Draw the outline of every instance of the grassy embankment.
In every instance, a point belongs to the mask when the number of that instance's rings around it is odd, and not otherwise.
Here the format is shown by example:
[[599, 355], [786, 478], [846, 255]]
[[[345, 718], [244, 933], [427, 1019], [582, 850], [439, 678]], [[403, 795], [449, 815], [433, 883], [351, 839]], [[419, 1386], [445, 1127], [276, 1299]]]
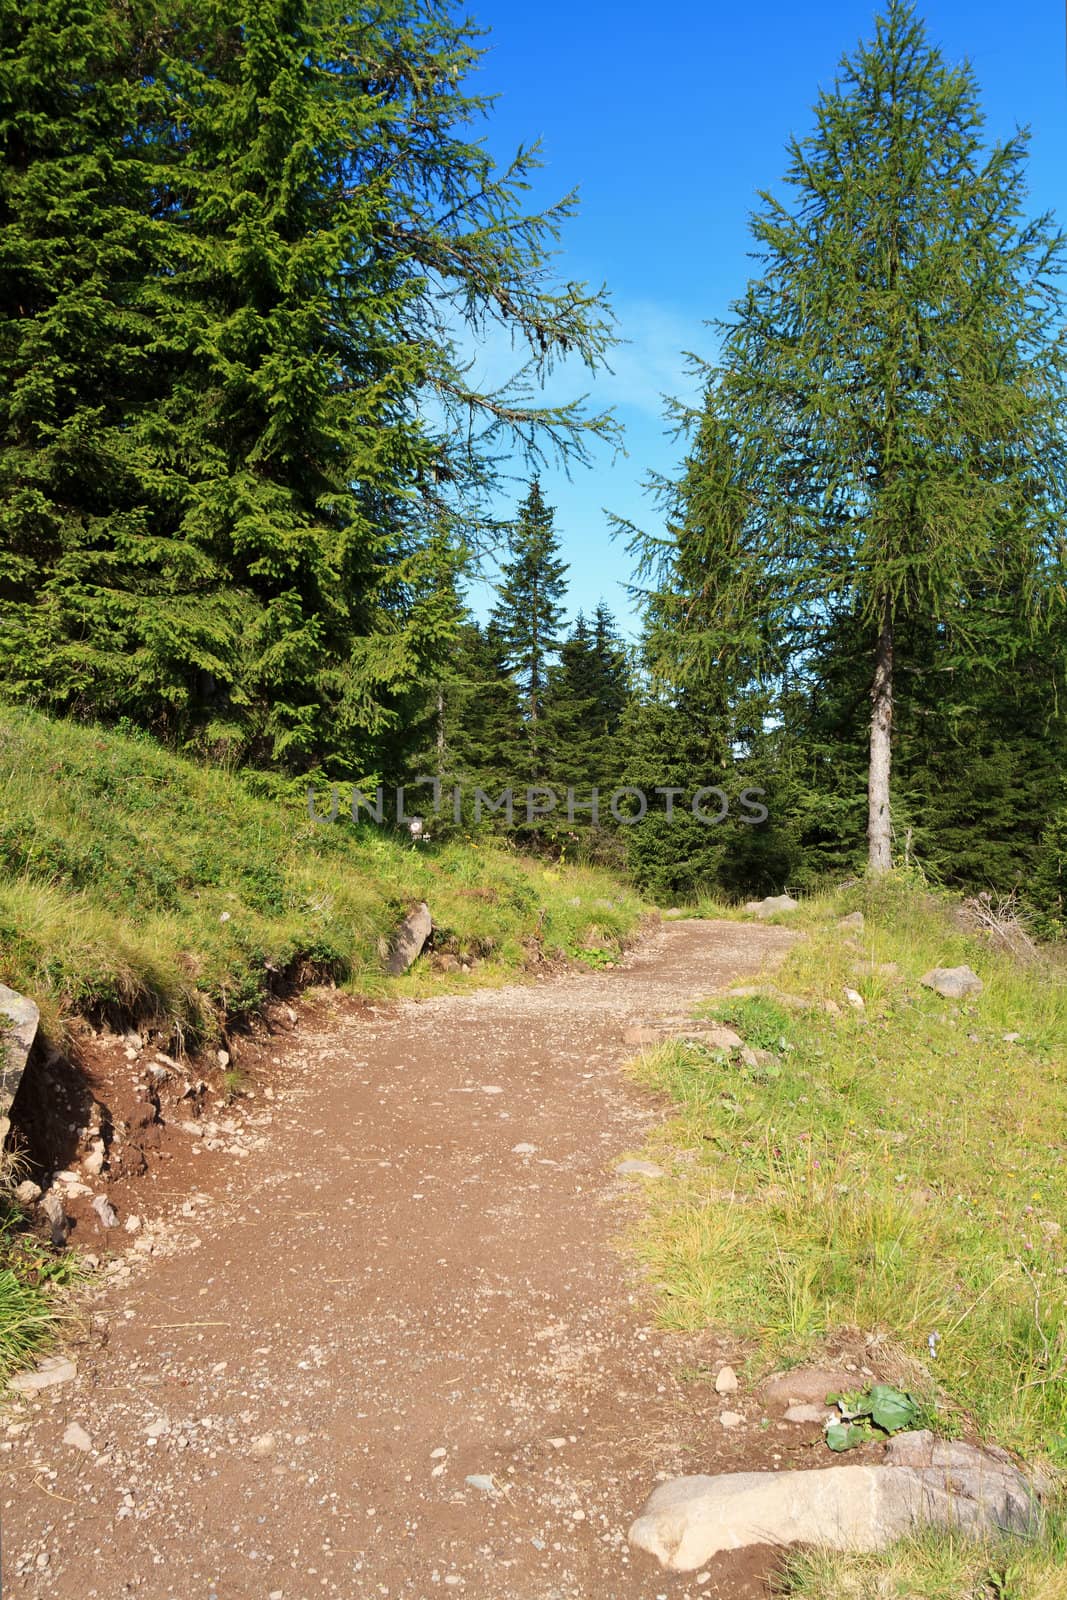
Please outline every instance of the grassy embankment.
[[[263, 798], [250, 780], [175, 757], [154, 742], [0, 706], [0, 981], [37, 1000], [46, 1033], [61, 1040], [72, 1017], [84, 1015], [121, 1025], [137, 1022], [192, 1050], [256, 1014], [272, 992], [314, 981], [333, 981], [360, 993], [414, 994], [434, 986], [503, 981], [539, 953], [600, 965], [617, 952], [642, 915], [638, 898], [603, 871], [550, 867], [474, 841], [419, 845], [369, 823], [356, 827], [343, 809], [334, 824], [312, 822], [303, 796], [286, 801]], [[43, 1258], [22, 1258], [8, 1186], [0, 1185], [0, 1376], [47, 1333], [49, 1306], [35, 1282], [49, 1270]], [[413, 902], [425, 899], [433, 914], [435, 947], [479, 962], [473, 973], [432, 973], [424, 960], [402, 979], [385, 978], [380, 948]]]
[[[707, 1009], [769, 1055], [753, 1067], [691, 1043], [672, 1043], [641, 1056], [632, 1069], [640, 1082], [673, 1098], [676, 1114], [653, 1134], [648, 1151], [673, 1177], [649, 1188], [649, 1208], [636, 1244], [655, 1284], [665, 1327], [727, 1327], [748, 1343], [750, 1375], [811, 1357], [844, 1329], [879, 1335], [897, 1377], [935, 1409], [945, 1430], [968, 1429], [1054, 1466], [1067, 1467], [1067, 991], [1063, 970], [1042, 959], [1023, 964], [956, 926], [945, 903], [893, 882], [808, 904], [790, 920], [806, 934], [766, 987], [811, 1004], [777, 1004], [772, 994], [724, 1001]], [[983, 1549], [930, 1538], [877, 1558], [806, 1557], [793, 1563], [790, 1591], [812, 1597], [1061, 1597], [1067, 1595], [1061, 1522], [1055, 1518], [1047, 1541], [1028, 1551]], [[969, 963], [985, 981], [982, 995], [960, 1003], [943, 999], [918, 982], [929, 967]], [[838, 928], [842, 913], [862, 908], [865, 930]], [[848, 1005], [846, 986], [863, 996], [863, 1012]]]

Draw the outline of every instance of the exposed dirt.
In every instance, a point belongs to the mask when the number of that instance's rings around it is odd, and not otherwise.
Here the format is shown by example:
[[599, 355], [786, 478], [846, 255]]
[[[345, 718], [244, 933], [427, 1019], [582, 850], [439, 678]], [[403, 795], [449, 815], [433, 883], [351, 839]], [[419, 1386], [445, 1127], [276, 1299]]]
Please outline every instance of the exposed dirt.
[[[741, 1356], [709, 1335], [699, 1340], [656, 1331], [648, 1293], [617, 1243], [649, 1180], [616, 1178], [614, 1164], [637, 1148], [660, 1110], [620, 1075], [628, 1027], [673, 1013], [779, 958], [790, 939], [780, 928], [680, 920], [660, 927], [615, 970], [377, 1008], [334, 997], [307, 1008], [299, 1029], [244, 1054], [252, 1095], [213, 1117], [216, 1137], [168, 1131], [163, 1154], [105, 1187], [119, 1220], [108, 1234], [83, 1206], [75, 1240], [103, 1258], [70, 1350], [80, 1366], [76, 1381], [11, 1405], [1, 1431], [5, 1593], [106, 1600], [246, 1600], [464, 1595], [470, 1600], [615, 1600], [765, 1595], [770, 1554], [752, 1551], [681, 1579], [628, 1552], [624, 1533], [659, 1475], [809, 1463], [818, 1427], [785, 1425], [745, 1391], [722, 1400], [692, 1370]], [[143, 1079], [145, 1063], [116, 1040], [109, 1095]], [[62, 1442], [72, 1422], [86, 1430], [92, 1449]], [[744, 1412], [745, 1425], [725, 1432], [721, 1411]]]

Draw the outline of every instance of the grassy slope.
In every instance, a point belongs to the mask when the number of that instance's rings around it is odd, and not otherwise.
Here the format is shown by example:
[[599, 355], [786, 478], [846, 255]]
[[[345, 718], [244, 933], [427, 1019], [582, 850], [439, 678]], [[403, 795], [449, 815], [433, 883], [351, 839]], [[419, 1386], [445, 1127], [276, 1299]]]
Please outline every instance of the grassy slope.
[[[368, 823], [356, 829], [343, 811], [335, 824], [312, 822], [303, 799], [273, 800], [257, 795], [237, 776], [179, 759], [150, 741], [0, 707], [0, 980], [36, 997], [53, 1029], [71, 1012], [136, 1017], [172, 1026], [191, 1042], [211, 1036], [221, 1022], [255, 1012], [272, 982], [327, 976], [366, 992], [386, 989], [379, 947], [414, 900], [429, 901], [439, 947], [483, 959], [477, 982], [520, 968], [534, 941], [548, 953], [581, 958], [586, 941], [617, 947], [638, 921], [641, 903], [604, 872], [551, 868], [469, 841], [418, 847]], [[405, 993], [426, 979], [418, 972], [394, 985]]]
[[[37, 999], [46, 1033], [61, 1039], [68, 1017], [79, 1014], [153, 1025], [190, 1047], [208, 1041], [225, 1025], [253, 1015], [274, 986], [328, 977], [365, 992], [413, 993], [430, 985], [492, 982], [520, 969], [533, 950], [601, 964], [634, 928], [643, 909], [635, 896], [603, 872], [553, 868], [470, 842], [414, 847], [372, 825], [312, 823], [303, 800], [264, 799], [237, 776], [178, 759], [152, 742], [0, 706], [0, 981]], [[0, 1380], [46, 1342], [54, 1324], [48, 1283], [68, 1270], [20, 1234], [18, 1211], [0, 1172]], [[476, 974], [444, 977], [420, 962], [403, 979], [385, 979], [379, 949], [411, 904], [424, 898], [431, 907], [437, 947], [480, 960]]]
[[[650, 1152], [673, 1167], [675, 1181], [655, 1186], [637, 1246], [659, 1289], [661, 1318], [668, 1327], [728, 1326], [751, 1342], [753, 1368], [804, 1358], [842, 1327], [881, 1333], [902, 1371], [951, 1427], [969, 1419], [983, 1436], [1067, 1467], [1067, 1231], [1067, 1172], [1064, 1161], [1067, 1096], [1067, 982], [1054, 967], [1026, 967], [955, 928], [943, 907], [891, 882], [874, 897], [818, 902], [797, 915], [808, 934], [773, 981], [779, 990], [811, 999], [810, 1010], [786, 1009], [763, 997], [727, 1002], [712, 1009], [772, 1057], [752, 1069], [693, 1045], [672, 1044], [642, 1057], [633, 1068], [640, 1080], [673, 1096], [678, 1115], [654, 1134]], [[954, 1004], [919, 986], [925, 969], [969, 962], [986, 982], [978, 999]], [[843, 1566], [820, 1586], [810, 1571], [797, 1592], [935, 1595], [938, 1587], [847, 1586]], [[863, 933], [838, 929], [837, 918], [862, 903], [868, 919]], [[857, 988], [867, 1004], [862, 1015], [845, 1004], [844, 986]], [[838, 1000], [842, 1014], [827, 1015], [822, 1001]]]

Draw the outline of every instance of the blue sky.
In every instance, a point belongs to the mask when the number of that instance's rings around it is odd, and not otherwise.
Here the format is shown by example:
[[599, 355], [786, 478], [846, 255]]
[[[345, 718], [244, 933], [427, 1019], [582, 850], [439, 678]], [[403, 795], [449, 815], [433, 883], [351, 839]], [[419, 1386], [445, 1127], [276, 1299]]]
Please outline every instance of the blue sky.
[[[625, 426], [627, 457], [615, 460], [601, 449], [592, 469], [541, 476], [570, 565], [571, 608], [589, 610], [603, 597], [632, 632], [632, 611], [625, 592], [630, 563], [622, 544], [611, 539], [603, 507], [654, 527], [656, 511], [640, 489], [649, 468], [669, 472], [680, 456], [663, 422], [663, 394], [691, 394], [683, 351], [714, 355], [714, 332], [703, 324], [724, 314], [749, 275], [747, 224], [759, 188], [780, 189], [788, 137], [808, 131], [818, 90], [830, 86], [841, 55], [871, 33], [876, 7], [867, 0], [823, 0], [817, 5], [696, 3], [686, 0], [662, 7], [595, 0], [470, 0], [476, 20], [491, 31], [476, 87], [499, 96], [488, 130], [489, 147], [502, 159], [519, 143], [541, 138], [546, 163], [534, 197], [542, 204], [578, 185], [581, 209], [563, 234], [560, 276], [608, 283], [623, 336], [628, 340], [590, 390], [595, 405], [611, 405]], [[978, 75], [990, 138], [1007, 136], [1020, 124], [1032, 128], [1030, 172], [1034, 210], [1052, 209], [1067, 227], [1067, 94], [1063, 0], [1021, 0], [1012, 6], [985, 0], [932, 0], [920, 11], [949, 61], [970, 60]], [[479, 611], [490, 597], [483, 588], [470, 596]]]

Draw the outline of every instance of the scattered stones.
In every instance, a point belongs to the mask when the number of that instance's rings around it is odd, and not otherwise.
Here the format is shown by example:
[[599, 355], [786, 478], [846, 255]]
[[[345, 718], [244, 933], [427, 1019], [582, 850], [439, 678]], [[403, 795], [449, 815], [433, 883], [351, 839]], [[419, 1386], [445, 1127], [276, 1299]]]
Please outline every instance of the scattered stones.
[[841, 918], [838, 923], [838, 927], [843, 930], [856, 931], [862, 931], [865, 926], [865, 919], [862, 911], [857, 910]]
[[15, 1374], [8, 1382], [8, 1388], [20, 1393], [33, 1393], [51, 1387], [72, 1381], [77, 1375], [77, 1365], [70, 1359], [57, 1356], [41, 1358], [35, 1370]]
[[666, 1176], [664, 1169], [649, 1161], [638, 1158], [630, 1158], [622, 1161], [616, 1165], [615, 1170], [619, 1176], [640, 1176], [650, 1178], [660, 1178]]
[[629, 1046], [636, 1046], [641, 1047], [658, 1045], [664, 1041], [664, 1034], [656, 1028], [644, 1025], [628, 1027], [623, 1034], [623, 1043]]
[[731, 1052], [744, 1046], [744, 1040], [735, 1030], [723, 1024], [713, 1024], [701, 1030], [700, 1037], [711, 1048]]
[[802, 1424], [823, 1423], [826, 1419], [835, 1414], [832, 1409], [825, 1406], [813, 1403], [790, 1405], [784, 1413], [784, 1420], [789, 1423]]
[[69, 1232], [69, 1221], [66, 1215], [63, 1202], [57, 1189], [53, 1187], [46, 1192], [41, 1201], [41, 1209], [50, 1226], [51, 1242], [55, 1248], [63, 1248], [66, 1244]]
[[718, 1553], [755, 1544], [810, 1544], [838, 1550], [873, 1551], [923, 1525], [947, 1526], [964, 1535], [1031, 1532], [1041, 1514], [1036, 1496], [1024, 1477], [1001, 1455], [909, 1434], [887, 1446], [885, 1465], [849, 1465], [814, 1470], [689, 1476], [668, 1481], [653, 1492], [629, 1533], [629, 1544], [656, 1557], [664, 1568], [679, 1572], [694, 1571]]
[[92, 1208], [99, 1220], [102, 1228], [106, 1230], [116, 1227], [119, 1219], [116, 1212], [106, 1196], [100, 1194], [92, 1202]]
[[91, 1177], [98, 1177], [102, 1172], [106, 1158], [106, 1149], [103, 1139], [97, 1139], [92, 1144], [89, 1151], [83, 1159], [81, 1165], [86, 1174]]
[[721, 1368], [716, 1377], [714, 1386], [717, 1393], [721, 1395], [726, 1395], [736, 1393], [739, 1387], [739, 1382], [734, 1368], [728, 1364]]
[[745, 1420], [743, 1414], [733, 1411], [725, 1411], [720, 1414], [719, 1420], [720, 1424], [724, 1430], [731, 1430], [736, 1428], [742, 1426]]
[[769, 896], [759, 901], [749, 901], [744, 906], [744, 911], [763, 919], [781, 913], [789, 913], [799, 908], [799, 903], [786, 893], [778, 896]]
[[804, 1404], [824, 1405], [828, 1394], [848, 1391], [856, 1388], [855, 1374], [846, 1370], [819, 1368], [799, 1368], [785, 1373], [774, 1374], [762, 1385], [761, 1394], [765, 1405], [770, 1408], [785, 1407]]
[[62, 1442], [66, 1445], [86, 1453], [92, 1450], [92, 1439], [85, 1429], [77, 1422], [72, 1422], [66, 1428], [62, 1437]]
[[983, 988], [983, 982], [968, 965], [953, 968], [937, 967], [927, 972], [920, 980], [922, 985], [932, 989], [945, 998], [960, 999], [981, 993]]
[[492, 1474], [470, 1474], [465, 1477], [465, 1484], [482, 1492], [493, 1495], [497, 1494], [497, 1486]]
[[421, 953], [432, 931], [432, 918], [427, 904], [421, 901], [408, 915], [401, 924], [394, 937], [391, 952], [386, 963], [386, 970], [392, 977], [405, 973]]
[[41, 1199], [42, 1191], [39, 1185], [31, 1180], [24, 1180], [18, 1184], [15, 1190], [15, 1198], [21, 1206], [27, 1209], [33, 1206]]

